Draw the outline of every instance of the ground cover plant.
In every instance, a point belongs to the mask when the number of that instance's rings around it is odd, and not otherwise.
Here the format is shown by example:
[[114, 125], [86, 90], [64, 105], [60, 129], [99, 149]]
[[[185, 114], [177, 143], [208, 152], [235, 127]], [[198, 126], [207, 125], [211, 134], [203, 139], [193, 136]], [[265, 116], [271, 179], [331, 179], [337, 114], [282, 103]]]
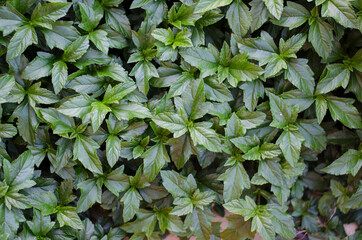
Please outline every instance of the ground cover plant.
[[[155, 0], [47, 0], [9, 0], [1, 2], [0, 15], [0, 239], [91, 239], [114, 240], [128, 237], [133, 240], [160, 239], [172, 233], [183, 239], [212, 240], [232, 240], [253, 239], [257, 231], [263, 239], [362, 239], [361, 229], [347, 233], [344, 224], [362, 225], [362, 130], [361, 114], [362, 104], [362, 0], [308, 0], [294, 1], [272, 0], [183, 0], [177, 1]], [[230, 213], [228, 227], [221, 232], [219, 223], [210, 221], [218, 214], [223, 216], [226, 208]]]

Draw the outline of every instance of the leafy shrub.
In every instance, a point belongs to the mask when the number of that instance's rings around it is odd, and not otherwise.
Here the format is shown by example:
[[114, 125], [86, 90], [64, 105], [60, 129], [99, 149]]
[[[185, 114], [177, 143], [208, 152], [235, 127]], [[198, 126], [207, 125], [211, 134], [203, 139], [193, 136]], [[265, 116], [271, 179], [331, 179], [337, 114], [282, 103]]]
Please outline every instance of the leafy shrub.
[[[121, 239], [127, 235], [134, 239], [159, 239], [171, 232], [184, 239], [194, 236], [199, 240], [219, 239], [234, 240], [253, 238], [257, 231], [265, 240], [307, 236], [311, 239], [340, 239], [347, 236], [342, 226], [346, 223], [362, 224], [362, 146], [362, 125], [360, 113], [362, 98], [362, 2], [339, 0], [292, 1], [274, 0], [182, 0], [178, 2], [159, 0], [76, 0], [69, 2], [62, 0], [8, 0], [0, 8], [1, 49], [0, 108], [1, 165], [0, 176], [0, 239]], [[221, 232], [219, 223], [210, 221], [217, 213], [223, 216], [225, 209], [232, 211], [227, 229]], [[361, 232], [357, 231], [350, 239], [361, 239]]]

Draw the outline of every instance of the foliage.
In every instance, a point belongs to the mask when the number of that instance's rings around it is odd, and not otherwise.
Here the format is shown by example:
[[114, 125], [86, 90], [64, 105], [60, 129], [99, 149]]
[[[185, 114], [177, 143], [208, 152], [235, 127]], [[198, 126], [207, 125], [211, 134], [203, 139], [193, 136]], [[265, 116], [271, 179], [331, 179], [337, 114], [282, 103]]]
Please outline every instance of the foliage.
[[[362, 0], [306, 0], [294, 1], [272, 0], [183, 0], [177, 1], [155, 0], [38, 0], [6, 0], [0, 5], [0, 239], [123, 239], [126, 235], [132, 240], [157, 240], [171, 232], [183, 239], [217, 240], [253, 239], [257, 231], [265, 239], [292, 239], [302, 232], [311, 239], [348, 239], [342, 224], [354, 222], [362, 226], [362, 130]], [[221, 232], [219, 223], [211, 221], [217, 213], [222, 216], [226, 209], [235, 214], [228, 216], [229, 226]], [[358, 230], [350, 239], [361, 239], [362, 231]]]

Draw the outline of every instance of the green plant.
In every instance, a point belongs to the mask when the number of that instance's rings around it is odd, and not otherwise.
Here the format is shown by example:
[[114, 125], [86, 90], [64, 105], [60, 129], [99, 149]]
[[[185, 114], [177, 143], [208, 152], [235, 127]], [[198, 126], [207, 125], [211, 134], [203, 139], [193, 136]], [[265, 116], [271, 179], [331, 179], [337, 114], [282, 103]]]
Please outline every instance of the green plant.
[[[230, 240], [252, 239], [257, 231], [265, 239], [292, 239], [299, 235], [308, 235], [310, 239], [361, 239], [362, 232], [358, 230], [351, 236], [346, 235], [342, 224], [354, 222], [362, 226], [362, 130], [361, 112], [362, 106], [362, 0], [302, 0], [298, 1], [268, 0], [183, 0], [177, 1], [155, 0], [75, 0], [71, 2], [64, 0], [3, 0], [0, 9], [0, 139], [0, 239], [122, 239], [128, 235], [132, 240], [159, 239], [171, 232], [184, 239], [194, 236], [199, 240], [219, 239]], [[228, 216], [229, 226], [221, 232], [219, 223], [211, 222], [216, 213], [223, 215], [225, 209], [235, 214]]]

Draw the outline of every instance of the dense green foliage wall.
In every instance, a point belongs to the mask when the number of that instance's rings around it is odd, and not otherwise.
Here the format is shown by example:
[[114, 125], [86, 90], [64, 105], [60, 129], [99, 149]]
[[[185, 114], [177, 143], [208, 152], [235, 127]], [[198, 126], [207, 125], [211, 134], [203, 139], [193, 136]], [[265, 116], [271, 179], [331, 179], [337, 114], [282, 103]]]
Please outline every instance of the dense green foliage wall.
[[[0, 239], [88, 239], [117, 240], [127, 236], [134, 240], [159, 239], [171, 232], [186, 240], [193, 236], [198, 240], [239, 240], [253, 238], [257, 231], [265, 240], [278, 239], [335, 239], [347, 238], [343, 224], [362, 225], [362, 121], [362, 0], [308, 0], [294, 1], [272, 0], [183, 0], [177, 1], [155, 0], [40, 0], [7, 0], [0, 5]], [[221, 232], [219, 223], [211, 222], [216, 214], [223, 215], [226, 209], [236, 215], [230, 215], [228, 228]], [[347, 239], [362, 239], [362, 231], [358, 230]]]

